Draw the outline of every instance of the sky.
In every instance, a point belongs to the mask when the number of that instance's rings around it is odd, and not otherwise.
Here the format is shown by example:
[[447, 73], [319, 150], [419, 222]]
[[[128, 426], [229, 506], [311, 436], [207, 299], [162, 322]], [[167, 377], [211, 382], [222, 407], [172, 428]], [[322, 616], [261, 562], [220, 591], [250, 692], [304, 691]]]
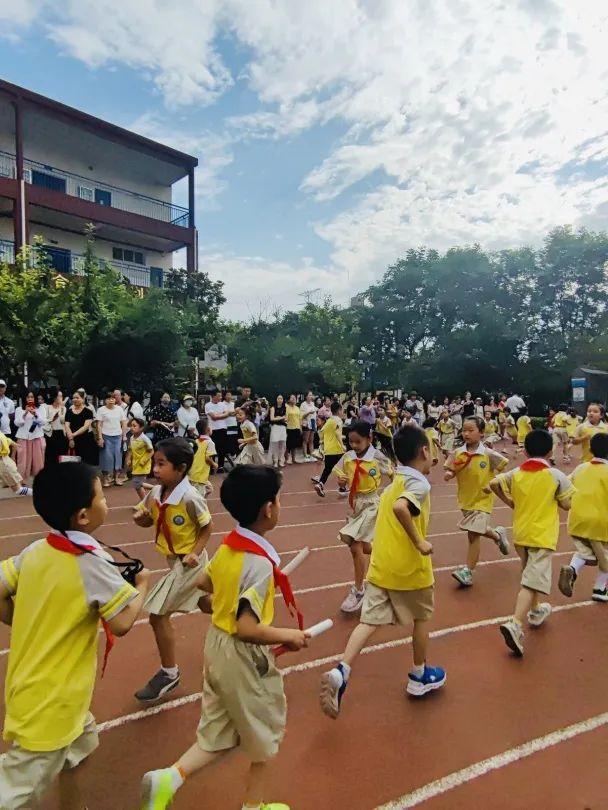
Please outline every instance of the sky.
[[6, 79], [196, 155], [200, 163], [196, 179], [200, 266], [225, 283], [224, 316], [244, 320], [303, 305], [307, 292], [314, 301], [328, 295], [341, 305], [375, 281], [409, 248], [424, 245], [440, 250], [475, 242], [490, 250], [525, 244], [538, 245], [553, 226], [564, 224], [602, 229], [608, 228], [608, 4], [599, 0], [311, 0], [129, 0], [0, 0], [0, 74]]

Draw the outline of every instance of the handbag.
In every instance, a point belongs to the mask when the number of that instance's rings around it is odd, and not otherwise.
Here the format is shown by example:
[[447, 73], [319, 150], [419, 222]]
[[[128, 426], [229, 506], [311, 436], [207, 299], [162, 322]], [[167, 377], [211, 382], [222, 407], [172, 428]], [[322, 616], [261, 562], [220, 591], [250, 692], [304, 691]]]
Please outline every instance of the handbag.
[[58, 463], [71, 462], [81, 462], [81, 457], [75, 454], [75, 450], [72, 448], [70, 448], [67, 455], [58, 455]]

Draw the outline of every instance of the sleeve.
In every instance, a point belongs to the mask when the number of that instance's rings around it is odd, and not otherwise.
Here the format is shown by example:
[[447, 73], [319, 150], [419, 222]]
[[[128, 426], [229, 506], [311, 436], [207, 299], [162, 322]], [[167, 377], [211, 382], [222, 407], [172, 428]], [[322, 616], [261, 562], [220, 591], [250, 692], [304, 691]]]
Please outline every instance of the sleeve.
[[340, 459], [334, 467], [332, 471], [332, 474], [336, 475], [339, 479], [346, 480], [348, 476], [344, 468], [344, 465], [347, 454], [345, 453]]
[[46, 542], [42, 540], [38, 540], [25, 548], [19, 554], [4, 560], [0, 563], [0, 581], [12, 596], [17, 592], [19, 576], [23, 562], [28, 553], [41, 542]]
[[430, 484], [417, 478], [411, 477], [406, 480], [404, 491], [399, 496], [396, 500], [406, 500], [411, 514], [415, 517], [421, 513], [422, 506], [430, 491]]
[[245, 602], [260, 622], [262, 616], [264, 603], [273, 577], [271, 562], [264, 558], [252, 555], [246, 555], [243, 571], [239, 588], [239, 595], [237, 612]]
[[496, 481], [497, 480], [503, 492], [508, 495], [511, 495], [512, 485], [514, 470], [512, 470], [505, 473], [502, 473], [496, 477]]
[[217, 451], [214, 442], [209, 438], [205, 444], [205, 455], [207, 458], [217, 455]]
[[380, 450], [376, 450], [375, 454], [375, 458], [379, 464], [380, 470], [383, 475], [390, 476], [393, 474], [393, 467], [388, 457], [384, 455]]
[[557, 484], [556, 494], [555, 496], [557, 501], [561, 501], [571, 497], [576, 490], [572, 482], [562, 471], [552, 467], [551, 472], [553, 474]]
[[142, 433], [141, 435], [144, 442], [147, 448], [153, 450], [153, 444], [149, 437], [146, 434]]
[[492, 472], [500, 472], [505, 469], [508, 464], [508, 459], [499, 453], [493, 450], [487, 450], [488, 454], [490, 463], [490, 468]]
[[15, 412], [15, 417], [14, 421], [16, 426], [20, 427], [25, 424], [25, 414], [23, 409], [19, 407]]
[[78, 559], [88, 604], [95, 609], [103, 620], [109, 620], [121, 612], [138, 594], [138, 590], [124, 580], [118, 571], [109, 561], [94, 554], [82, 554]]
[[211, 516], [204, 498], [200, 493], [192, 488], [184, 497], [184, 504], [188, 515], [198, 528], [203, 528], [211, 522]]

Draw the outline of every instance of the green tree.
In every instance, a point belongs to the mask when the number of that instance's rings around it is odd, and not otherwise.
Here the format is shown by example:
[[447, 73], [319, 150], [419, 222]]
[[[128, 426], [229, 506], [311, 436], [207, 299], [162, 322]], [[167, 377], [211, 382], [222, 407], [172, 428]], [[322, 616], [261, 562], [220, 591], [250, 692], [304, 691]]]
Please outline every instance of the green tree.
[[165, 285], [164, 290], [168, 300], [181, 318], [186, 342], [186, 352], [191, 357], [202, 356], [207, 349], [217, 341], [221, 330], [219, 314], [220, 307], [226, 300], [223, 293], [223, 281], [212, 281], [208, 274], [202, 270], [186, 270], [182, 268], [169, 270], [165, 275]]

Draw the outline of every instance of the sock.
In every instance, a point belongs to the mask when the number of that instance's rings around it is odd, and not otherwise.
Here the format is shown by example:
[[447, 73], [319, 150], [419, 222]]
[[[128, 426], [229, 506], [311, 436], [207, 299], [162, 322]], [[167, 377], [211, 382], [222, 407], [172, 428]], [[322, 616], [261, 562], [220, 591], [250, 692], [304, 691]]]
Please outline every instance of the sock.
[[30, 498], [33, 494], [33, 489], [25, 486], [23, 486], [16, 494], [19, 496], [30, 496]]
[[416, 665], [414, 664], [411, 671], [415, 676], [419, 678], [423, 676], [425, 668], [425, 664], [420, 665]]
[[608, 572], [600, 572], [597, 577], [594, 585], [594, 589], [599, 590], [604, 590], [608, 585]]
[[581, 570], [585, 567], [586, 563], [585, 559], [579, 555], [575, 553], [572, 558], [570, 562], [570, 567], [572, 567], [577, 575]]
[[355, 590], [357, 595], [359, 596], [364, 594], [365, 590], [364, 586], [363, 585], [360, 589], [355, 586]]
[[162, 672], [171, 678], [176, 678], [179, 674], [179, 670], [178, 666], [177, 666], [169, 668], [165, 667], [161, 667]]
[[171, 774], [172, 783], [174, 790], [178, 790], [184, 783], [186, 779], [186, 776], [182, 769], [176, 764], [175, 764], [168, 769]]
[[344, 662], [340, 662], [339, 666], [337, 668], [341, 671], [343, 678], [344, 682], [347, 683], [349, 679], [351, 672], [351, 666]]

